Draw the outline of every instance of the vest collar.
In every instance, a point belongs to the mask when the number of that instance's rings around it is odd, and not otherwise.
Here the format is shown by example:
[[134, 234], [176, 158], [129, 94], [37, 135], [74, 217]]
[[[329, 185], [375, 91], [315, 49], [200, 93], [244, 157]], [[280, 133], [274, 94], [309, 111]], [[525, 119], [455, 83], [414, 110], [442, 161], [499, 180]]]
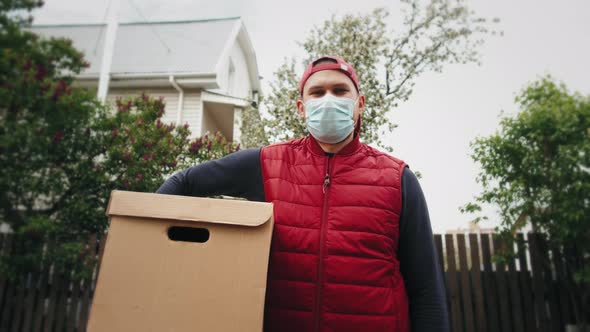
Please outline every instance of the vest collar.
[[[358, 133], [355, 131], [352, 141], [345, 146], [337, 153], [334, 155], [349, 155], [355, 152], [359, 149], [361, 145]], [[310, 134], [309, 134], [307, 138], [307, 145], [310, 150], [315, 154], [323, 156], [326, 154], [315, 138]]]

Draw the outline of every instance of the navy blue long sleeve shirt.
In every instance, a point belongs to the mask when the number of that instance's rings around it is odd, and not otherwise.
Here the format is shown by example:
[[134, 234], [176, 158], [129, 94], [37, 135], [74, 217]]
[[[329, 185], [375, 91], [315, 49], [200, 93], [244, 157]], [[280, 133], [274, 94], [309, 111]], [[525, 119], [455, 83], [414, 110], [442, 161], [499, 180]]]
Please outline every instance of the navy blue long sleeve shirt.
[[[398, 257], [400, 264], [400, 270], [404, 280], [409, 303], [411, 327], [414, 332], [450, 331], [444, 283], [434, 244], [432, 231], [426, 202], [422, 190], [416, 177], [409, 168], [405, 168], [402, 177], [402, 208], [400, 222]], [[224, 195], [240, 197], [255, 201], [265, 201], [265, 197], [260, 160], [260, 149], [250, 149], [239, 151], [220, 159], [207, 162], [178, 172], [165, 181], [156, 193], [204, 197], [215, 195]]]

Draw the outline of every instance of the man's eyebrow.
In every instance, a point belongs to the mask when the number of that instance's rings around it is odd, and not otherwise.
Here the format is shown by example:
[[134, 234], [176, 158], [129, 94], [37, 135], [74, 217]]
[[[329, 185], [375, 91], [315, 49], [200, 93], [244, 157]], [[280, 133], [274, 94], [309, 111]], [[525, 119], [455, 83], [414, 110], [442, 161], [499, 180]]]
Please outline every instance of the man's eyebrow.
[[[331, 85], [331, 87], [344, 88], [350, 89], [350, 87], [348, 84], [344, 83], [340, 82], [342, 83], [336, 83]], [[311, 85], [308, 90], [322, 89], [326, 88], [326, 85]]]
[[333, 87], [343, 88], [347, 88], [350, 89], [350, 86], [346, 83], [335, 83], [337, 84], [333, 84]]
[[310, 86], [308, 90], [322, 89], [325, 87], [322, 85], [312, 85], [314, 86]]

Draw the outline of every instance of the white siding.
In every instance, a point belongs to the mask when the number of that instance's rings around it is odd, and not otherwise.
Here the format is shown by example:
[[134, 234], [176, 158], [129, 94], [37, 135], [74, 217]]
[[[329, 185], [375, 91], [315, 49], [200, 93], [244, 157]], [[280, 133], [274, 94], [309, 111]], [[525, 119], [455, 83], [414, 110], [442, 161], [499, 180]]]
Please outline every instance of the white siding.
[[240, 98], [246, 98], [250, 97], [250, 92], [251, 88], [249, 72], [248, 71], [248, 67], [244, 53], [240, 45], [236, 42], [233, 47], [231, 53], [231, 58], [234, 64], [235, 68], [235, 74], [233, 87], [233, 91], [229, 94]]
[[[240, 98], [246, 98], [250, 97], [250, 93], [251, 87], [248, 67], [244, 53], [238, 42], [236, 41], [231, 49], [229, 57], [223, 60], [224, 64], [219, 75], [218, 80], [220, 87], [217, 91], [226, 94]], [[230, 60], [235, 69], [231, 83], [229, 79], [230, 74]]]
[[201, 90], [190, 89], [192, 90], [185, 90], [184, 95], [184, 108], [182, 112], [181, 124], [188, 123], [191, 133], [191, 137], [198, 137], [202, 135], [201, 128], [202, 121], [201, 96]]

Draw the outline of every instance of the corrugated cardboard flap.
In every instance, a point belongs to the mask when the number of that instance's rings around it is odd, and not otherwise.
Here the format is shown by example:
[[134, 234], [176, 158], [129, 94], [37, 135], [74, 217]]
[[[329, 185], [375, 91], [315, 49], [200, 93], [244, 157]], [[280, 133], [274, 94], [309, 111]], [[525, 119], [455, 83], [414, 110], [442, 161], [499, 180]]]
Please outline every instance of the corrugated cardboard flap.
[[193, 221], [246, 226], [260, 226], [272, 218], [272, 204], [246, 201], [203, 198], [125, 191], [113, 190], [111, 194], [106, 216], [123, 216]]

